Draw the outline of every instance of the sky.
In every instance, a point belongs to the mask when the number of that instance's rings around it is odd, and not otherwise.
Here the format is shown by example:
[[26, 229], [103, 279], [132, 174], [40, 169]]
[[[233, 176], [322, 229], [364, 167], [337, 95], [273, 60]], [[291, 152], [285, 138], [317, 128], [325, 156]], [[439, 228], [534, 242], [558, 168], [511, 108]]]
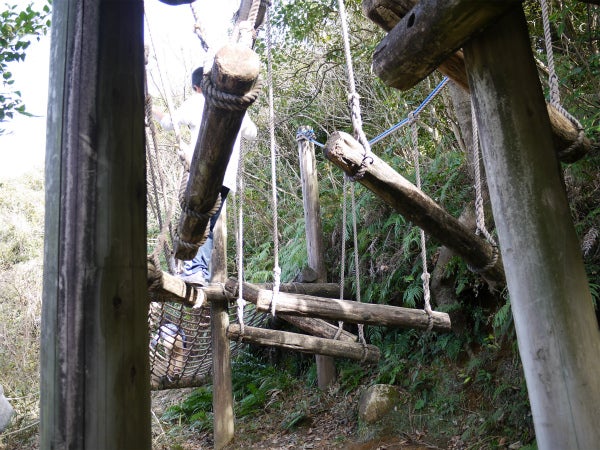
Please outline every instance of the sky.
[[[13, 120], [2, 123], [7, 132], [0, 136], [0, 181], [21, 176], [31, 169], [36, 170], [43, 168], [45, 155], [46, 121], [49, 67], [50, 33], [38, 42], [34, 40], [27, 50], [25, 61], [11, 64], [8, 69], [14, 74], [14, 90], [20, 90], [27, 109], [35, 117], [27, 117], [17, 114]], [[210, 56], [204, 52], [194, 31], [194, 19], [190, 5], [169, 6], [157, 0], [145, 0], [146, 17], [144, 23], [146, 44], [151, 46], [148, 67], [149, 90], [151, 94], [167, 93], [170, 97], [176, 92], [181, 92], [184, 86], [190, 83], [190, 74], [193, 69], [209, 60]], [[196, 0], [194, 5], [211, 47], [217, 48], [227, 41], [232, 16], [239, 6], [241, 0]], [[5, 3], [14, 4], [17, 0], [1, 1], [0, 11]], [[35, 5], [41, 5], [43, 0], [32, 0]]]

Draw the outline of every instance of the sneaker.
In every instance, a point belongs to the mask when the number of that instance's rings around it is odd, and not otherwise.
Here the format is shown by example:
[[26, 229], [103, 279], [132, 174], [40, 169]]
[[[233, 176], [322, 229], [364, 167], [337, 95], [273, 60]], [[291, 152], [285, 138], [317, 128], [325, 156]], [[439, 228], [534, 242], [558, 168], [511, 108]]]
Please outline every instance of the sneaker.
[[203, 287], [208, 285], [204, 277], [200, 271], [194, 273], [186, 275], [186, 274], [181, 273], [178, 277], [187, 283], [192, 284], [199, 287]]

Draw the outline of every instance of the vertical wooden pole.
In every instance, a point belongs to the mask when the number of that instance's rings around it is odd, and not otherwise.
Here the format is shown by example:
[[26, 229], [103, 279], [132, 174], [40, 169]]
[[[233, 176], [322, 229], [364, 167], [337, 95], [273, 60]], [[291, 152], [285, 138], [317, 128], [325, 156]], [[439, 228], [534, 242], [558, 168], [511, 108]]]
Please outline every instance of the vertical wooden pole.
[[214, 424], [214, 449], [221, 449], [231, 442], [234, 436], [234, 418], [231, 373], [230, 342], [226, 334], [229, 323], [228, 304], [227, 300], [212, 300], [211, 305], [211, 327], [213, 362], [213, 402]]
[[[314, 144], [300, 137], [298, 144], [304, 211], [308, 264], [317, 274], [317, 284], [326, 282], [327, 275], [325, 263], [322, 227], [320, 213], [319, 193]], [[336, 379], [336, 371], [333, 357], [316, 355], [318, 385], [321, 390], [327, 389]], [[298, 134], [303, 131], [303, 127], [301, 127]]]
[[227, 226], [226, 219], [227, 213], [226, 209], [227, 203], [225, 202], [222, 207], [221, 213], [217, 221], [213, 230], [213, 251], [211, 259], [211, 282], [220, 283], [225, 283], [227, 280]]
[[144, 139], [144, 83], [143, 4], [141, 0], [75, 0], [54, 3], [53, 18], [46, 162], [46, 210], [41, 355], [40, 449], [151, 449], [146, 272], [146, 193]]
[[565, 192], [560, 179], [559, 166], [553, 149], [550, 124], [530, 45], [525, 17], [519, 5], [464, 48], [471, 89], [476, 109], [491, 200], [504, 263], [521, 358], [523, 363], [536, 432], [537, 444], [540, 449], [584, 449], [597, 448], [600, 437], [600, 429], [597, 422], [600, 414], [600, 336], [579, 246], [572, 222]]

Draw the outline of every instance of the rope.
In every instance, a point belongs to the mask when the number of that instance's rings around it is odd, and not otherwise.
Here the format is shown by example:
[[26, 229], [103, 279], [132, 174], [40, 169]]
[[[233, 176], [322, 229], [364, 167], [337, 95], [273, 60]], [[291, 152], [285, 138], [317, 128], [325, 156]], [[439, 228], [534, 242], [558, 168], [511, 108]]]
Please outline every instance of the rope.
[[[428, 316], [428, 322], [427, 331], [431, 331], [433, 327], [432, 309], [430, 303], [430, 288], [429, 283], [430, 279], [430, 275], [428, 271], [427, 256], [425, 233], [421, 227], [420, 232], [421, 258], [422, 264], [422, 281], [424, 301], [424, 309]], [[421, 189], [421, 183], [420, 168], [418, 144], [418, 132], [416, 120], [416, 116], [411, 113], [410, 118], [411, 136], [413, 151], [413, 156], [416, 178], [416, 185], [419, 190]]]
[[[351, 183], [351, 197], [352, 215], [353, 237], [354, 255], [355, 271], [356, 293], [357, 300], [360, 304], [361, 300], [360, 273], [360, 267], [358, 243], [357, 223], [356, 216], [356, 208], [354, 187], [354, 183]], [[362, 324], [358, 324], [359, 340], [363, 345], [366, 344], [364, 333], [364, 325]]]
[[240, 193], [236, 197], [238, 204], [237, 228], [236, 239], [236, 255], [238, 279], [237, 317], [240, 328], [240, 335], [244, 334], [245, 325], [244, 320], [244, 310], [246, 302], [243, 298], [243, 225], [243, 205], [244, 201], [243, 164], [243, 155], [244, 145], [242, 146], [240, 157], [240, 162], [238, 167], [237, 180], [238, 187], [237, 192]]
[[[340, 300], [344, 300], [345, 273], [346, 251], [346, 238], [347, 216], [347, 187], [348, 181], [346, 176], [344, 176], [343, 183], [343, 193], [342, 220], [341, 241], [340, 286]], [[343, 321], [338, 321], [338, 330], [334, 339], [337, 339], [341, 333], [344, 324]]]
[[349, 40], [349, 34], [347, 20], [347, 14], [343, 0], [338, 0], [340, 21], [341, 23], [348, 82], [349, 91], [348, 98], [349, 105], [351, 112], [352, 125], [358, 141], [363, 146], [364, 152], [360, 167], [355, 175], [350, 179], [353, 181], [359, 180], [364, 176], [367, 166], [373, 163], [371, 156], [371, 146], [364, 133], [360, 105], [360, 100], [356, 90]]
[[584, 139], [585, 135], [583, 127], [580, 122], [563, 107], [560, 100], [558, 77], [555, 70], [554, 58], [550, 28], [549, 9], [547, 0], [540, 0], [540, 6], [541, 4], [545, 45], [548, 62], [549, 75], [548, 82], [549, 86], [550, 102], [559, 112], [573, 124], [578, 131], [577, 139], [566, 149], [561, 151], [561, 153], [567, 154], [574, 149], [580, 146]]
[[204, 37], [205, 32], [201, 24], [199, 17], [200, 17], [196, 10], [195, 4], [190, 2], [190, 7], [194, 21], [194, 32], [197, 36], [204, 51], [208, 52], [210, 48]]
[[256, 101], [262, 88], [262, 83], [258, 80], [253, 89], [249, 92], [243, 95], [237, 95], [221, 91], [220, 91], [212, 84], [211, 77], [207, 76], [204, 76], [202, 82], [202, 90], [206, 102], [213, 105], [218, 108], [233, 111], [246, 111], [250, 105]]

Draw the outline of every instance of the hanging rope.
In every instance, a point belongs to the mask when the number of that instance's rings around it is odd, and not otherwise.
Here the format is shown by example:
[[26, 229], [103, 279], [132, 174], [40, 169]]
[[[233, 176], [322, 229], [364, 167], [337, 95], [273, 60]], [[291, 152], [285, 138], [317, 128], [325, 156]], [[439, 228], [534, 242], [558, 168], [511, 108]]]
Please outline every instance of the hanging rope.
[[363, 130], [363, 126], [361, 112], [359, 95], [357, 94], [356, 89], [349, 40], [349, 34], [347, 20], [347, 14], [343, 0], [338, 0], [339, 12], [346, 63], [347, 75], [349, 91], [348, 98], [351, 114], [352, 125], [358, 141], [363, 146], [364, 152], [360, 167], [355, 175], [351, 178], [353, 181], [361, 179], [365, 174], [367, 166], [372, 164], [373, 160], [370, 155], [371, 153], [371, 146]]
[[575, 126], [578, 131], [577, 139], [566, 149], [560, 153], [568, 153], [573, 149], [581, 145], [584, 139], [585, 135], [583, 127], [580, 122], [563, 107], [560, 100], [558, 77], [555, 70], [555, 66], [550, 28], [549, 9], [547, 0], [540, 0], [540, 6], [541, 4], [545, 45], [548, 62], [549, 76], [548, 82], [549, 84], [550, 104], [555, 108]]
[[205, 33], [200, 21], [200, 16], [196, 10], [195, 3], [190, 3], [190, 7], [194, 21], [194, 32], [197, 36], [204, 51], [208, 52], [210, 48], [204, 37]]
[[[421, 227], [420, 232], [421, 258], [422, 262], [422, 273], [421, 277], [422, 281], [424, 302], [424, 309], [428, 316], [428, 324], [427, 331], [431, 331], [433, 327], [432, 309], [430, 303], [430, 275], [428, 271], [426, 242], [425, 233]], [[416, 185], [419, 190], [421, 189], [421, 181], [419, 155], [418, 142], [418, 132], [416, 120], [417, 116], [411, 113], [410, 117], [411, 137], [413, 152], [413, 157], [416, 179]]]
[[244, 279], [243, 270], [243, 208], [244, 197], [243, 168], [244, 145], [242, 145], [240, 157], [240, 162], [238, 167], [237, 182], [237, 190], [238, 194], [236, 197], [238, 204], [238, 213], [236, 223], [237, 227], [236, 240], [236, 253], [238, 280], [237, 316], [238, 322], [240, 325], [240, 336], [244, 334], [244, 329], [245, 325], [244, 320], [244, 311], [246, 302], [243, 298], [243, 283]]

